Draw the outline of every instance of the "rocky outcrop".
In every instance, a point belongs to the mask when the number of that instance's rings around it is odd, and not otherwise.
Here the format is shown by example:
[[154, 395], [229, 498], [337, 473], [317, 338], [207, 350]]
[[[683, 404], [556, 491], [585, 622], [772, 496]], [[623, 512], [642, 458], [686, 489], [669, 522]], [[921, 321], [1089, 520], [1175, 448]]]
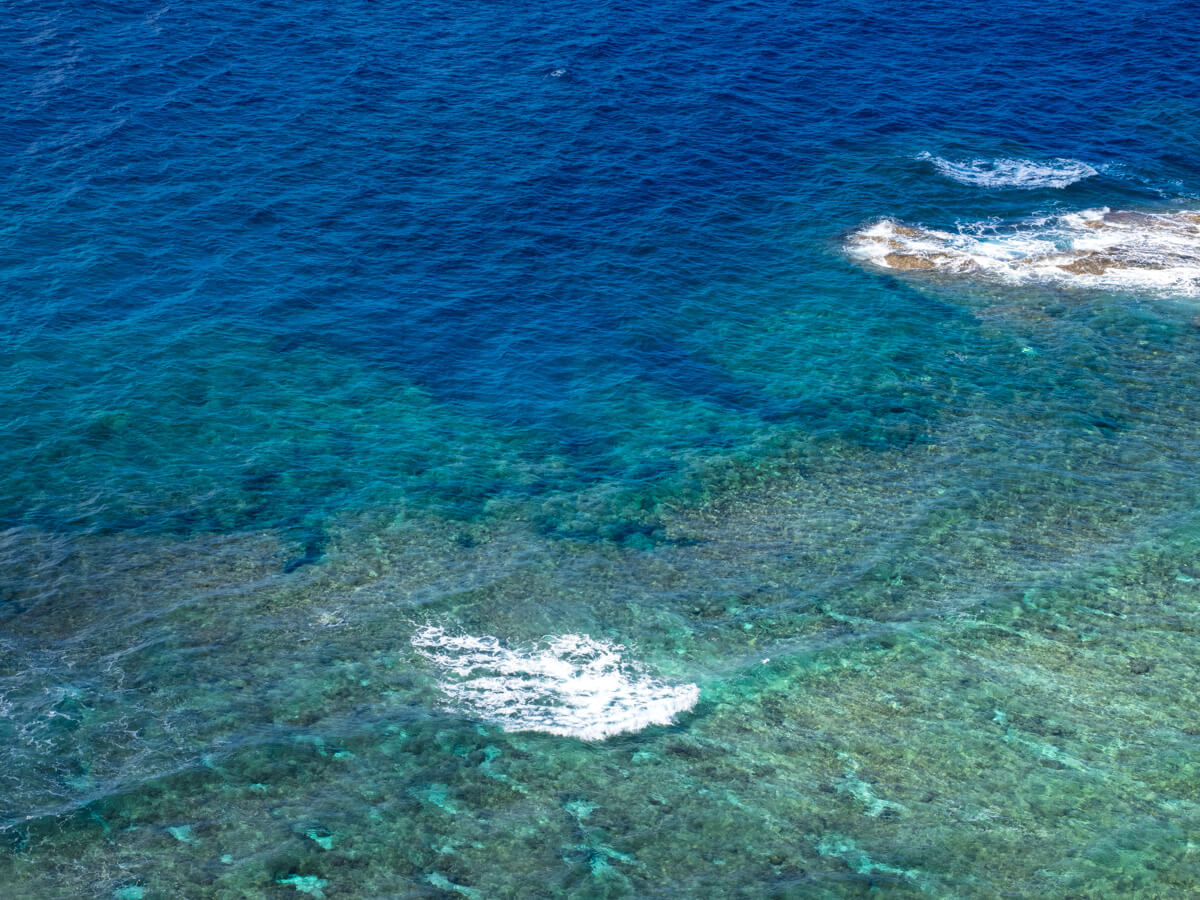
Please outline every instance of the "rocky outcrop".
[[899, 272], [973, 274], [1020, 281], [1050, 281], [1200, 295], [1200, 211], [1157, 213], [1097, 209], [1048, 218], [1031, 219], [1008, 224], [988, 222], [964, 225], [956, 232], [927, 229], [884, 219], [851, 234], [846, 246], [850, 254], [868, 264]]

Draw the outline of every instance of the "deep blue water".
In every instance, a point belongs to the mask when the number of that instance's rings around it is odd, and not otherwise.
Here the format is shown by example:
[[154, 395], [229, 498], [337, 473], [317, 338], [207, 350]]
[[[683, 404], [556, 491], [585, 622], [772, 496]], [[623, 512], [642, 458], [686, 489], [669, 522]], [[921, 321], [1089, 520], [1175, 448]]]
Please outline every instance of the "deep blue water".
[[[0, 297], [0, 833], [0, 883], [26, 897], [319, 896], [853, 896], [873, 888], [941, 896], [1182, 896], [1198, 885], [1190, 653], [1194, 648], [1198, 359], [1196, 290], [937, 277], [865, 266], [845, 249], [852, 232], [881, 217], [945, 231], [1104, 208], [1170, 215], [1200, 208], [1200, 21], [1191, 2], [933, 2], [491, 4], [195, 3], [10, 3], [0, 29]], [[412, 635], [427, 623], [516, 645], [550, 634], [584, 633], [615, 642], [667, 681], [699, 685], [700, 704], [672, 721], [598, 743], [504, 728], [480, 706], [453, 711]], [[895, 684], [944, 701], [887, 731], [867, 698]], [[1058, 172], [1072, 161], [1093, 173], [1067, 184], [969, 177], [1013, 161]], [[957, 787], [1010, 805], [965, 820], [934, 778], [969, 759]], [[1029, 679], [981, 661], [991, 650], [1049, 674]], [[1086, 689], [1126, 706], [1087, 718]], [[1087, 855], [1132, 820], [1129, 845]], [[1070, 665], [1055, 655], [1062, 633], [1081, 634]], [[979, 722], [1010, 729], [977, 753]], [[1143, 681], [1098, 682], [1089, 665]], [[936, 745], [927, 773], [911, 753]], [[996, 649], [1010, 631], [1027, 649]], [[708, 794], [730, 805], [691, 809]]]

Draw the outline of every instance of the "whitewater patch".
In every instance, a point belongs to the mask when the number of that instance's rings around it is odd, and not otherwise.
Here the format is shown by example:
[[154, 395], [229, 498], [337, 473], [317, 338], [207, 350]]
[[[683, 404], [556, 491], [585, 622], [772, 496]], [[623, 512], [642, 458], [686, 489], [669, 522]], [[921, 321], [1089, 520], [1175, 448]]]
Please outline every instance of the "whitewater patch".
[[536, 731], [588, 740], [601, 740], [614, 735], [638, 731], [648, 726], [670, 724], [678, 714], [692, 708], [700, 698], [696, 684], [672, 685], [657, 678], [624, 656], [626, 647], [580, 634], [564, 634], [521, 645], [506, 645], [495, 637], [448, 633], [441, 627], [429, 625], [419, 629], [410, 640], [415, 650], [441, 670], [440, 687], [451, 702], [450, 708], [499, 725], [506, 731]]
[[924, 152], [917, 156], [917, 160], [928, 161], [942, 175], [960, 183], [980, 187], [1025, 189], [1046, 188], [1061, 188], [1098, 174], [1099, 170], [1085, 162], [1062, 158], [1040, 161], [1017, 158], [975, 158], [964, 160], [951, 160]]
[[849, 235], [846, 252], [863, 262], [885, 269], [988, 277], [1010, 281], [1029, 281], [1187, 296], [1200, 296], [1200, 211], [1145, 213], [1096, 208], [1073, 213], [1008, 222], [998, 220], [960, 223], [954, 232], [910, 226], [891, 219], [878, 220]]

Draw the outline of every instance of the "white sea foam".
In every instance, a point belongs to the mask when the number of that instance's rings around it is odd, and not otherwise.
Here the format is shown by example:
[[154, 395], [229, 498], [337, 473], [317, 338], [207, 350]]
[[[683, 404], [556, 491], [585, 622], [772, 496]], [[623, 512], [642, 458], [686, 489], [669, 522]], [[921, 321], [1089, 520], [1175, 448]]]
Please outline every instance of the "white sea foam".
[[669, 685], [622, 656], [626, 647], [575, 633], [549, 637], [532, 644], [507, 646], [495, 637], [447, 633], [443, 628], [427, 624], [412, 636], [413, 648], [442, 671], [440, 686], [455, 709], [494, 723], [509, 731], [537, 731], [595, 741], [651, 726], [670, 724], [676, 715], [695, 706], [700, 690], [695, 684]]
[[960, 223], [955, 232], [906, 226], [889, 218], [875, 222], [850, 235], [846, 250], [858, 259], [883, 268], [981, 276], [1013, 281], [1037, 281], [1105, 288], [1144, 290], [1164, 294], [1200, 296], [1200, 211], [1189, 211], [1157, 214], [1113, 211], [1103, 208], [1013, 222], [991, 221]]
[[1062, 188], [1081, 180], [1098, 174], [1098, 169], [1082, 161], [1062, 158], [1039, 161], [1017, 158], [975, 158], [964, 160], [951, 160], [925, 152], [918, 155], [918, 159], [930, 162], [939, 173], [960, 183], [981, 187], [1030, 189], [1047, 187]]

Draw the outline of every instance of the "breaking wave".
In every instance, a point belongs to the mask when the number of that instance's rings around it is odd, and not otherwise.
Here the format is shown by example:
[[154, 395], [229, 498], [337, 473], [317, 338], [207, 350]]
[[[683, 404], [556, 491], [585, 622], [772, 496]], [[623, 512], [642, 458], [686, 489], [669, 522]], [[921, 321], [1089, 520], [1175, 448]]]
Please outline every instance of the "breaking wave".
[[497, 637], [448, 634], [442, 627], [424, 626], [412, 637], [412, 647], [444, 673], [439, 685], [457, 711], [468, 713], [512, 731], [537, 731], [595, 741], [656, 725], [670, 724], [676, 715], [693, 707], [700, 696], [696, 684], [671, 685], [654, 677], [622, 655], [623, 645], [596, 640], [587, 635], [571, 634], [549, 637], [528, 645], [506, 646]]
[[879, 220], [851, 234], [846, 250], [860, 261], [887, 269], [986, 276], [1013, 281], [1027, 280], [1116, 289], [1132, 289], [1187, 296], [1200, 295], [1200, 211], [1165, 213], [1126, 212], [1099, 208], [1069, 214], [1011, 222], [961, 223], [955, 232], [909, 226], [890, 219]]
[[1062, 158], [1040, 161], [1016, 158], [975, 158], [967, 160], [949, 160], [926, 152], [918, 155], [917, 159], [930, 162], [939, 173], [960, 183], [974, 186], [1024, 189], [1043, 188], [1062, 188], [1097, 174], [1100, 170], [1082, 161]]

